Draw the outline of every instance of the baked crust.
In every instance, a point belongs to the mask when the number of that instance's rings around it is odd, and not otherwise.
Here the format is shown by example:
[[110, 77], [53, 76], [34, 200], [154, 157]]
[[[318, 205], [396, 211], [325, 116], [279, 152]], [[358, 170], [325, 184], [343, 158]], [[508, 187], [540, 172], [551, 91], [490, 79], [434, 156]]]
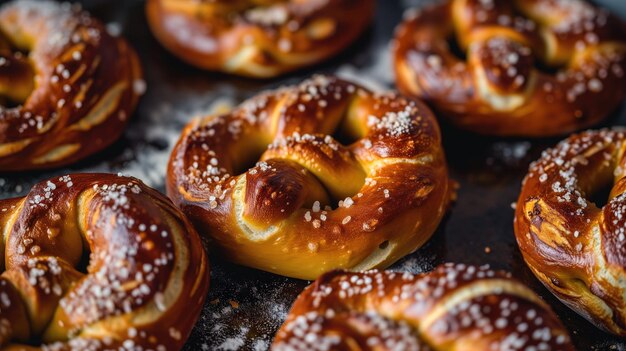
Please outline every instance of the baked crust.
[[[0, 96], [7, 97], [18, 105], [14, 107], [0, 107], [0, 172], [52, 168], [73, 163], [105, 148], [120, 137], [141, 93], [145, 90], [145, 84], [141, 78], [141, 69], [136, 54], [124, 39], [111, 36], [100, 22], [75, 7], [50, 1], [25, 0], [11, 2], [0, 7]], [[28, 55], [21, 54], [20, 50], [28, 51]]]
[[182, 0], [148, 0], [146, 4], [147, 18], [153, 33], [165, 48], [183, 60], [195, 66], [212, 71], [220, 71], [257, 78], [271, 78], [294, 70], [313, 65], [333, 56], [345, 49], [363, 33], [373, 20], [374, 0], [318, 0], [292, 1], [228, 0], [206, 1]]
[[165, 197], [134, 178], [104, 174], [74, 174], [42, 182], [34, 186], [26, 197], [0, 201], [0, 347], [4, 350], [102, 350], [139, 348], [157, 350], [181, 350], [201, 310], [209, 287], [209, 265], [199, 236], [183, 214]]
[[[349, 82], [331, 77], [317, 76], [298, 85], [263, 93], [245, 102], [228, 114], [195, 120], [185, 128], [170, 158], [167, 181], [167, 194], [190, 218], [201, 234], [214, 240], [218, 252], [237, 263], [292, 277], [314, 279], [322, 273], [338, 268], [358, 270], [387, 266], [424, 244], [431, 236], [448, 208], [453, 192], [448, 175], [437, 122], [427, 106], [392, 93], [376, 94]], [[340, 136], [348, 139], [346, 146], [337, 140]], [[249, 164], [260, 159], [256, 165], [248, 169]]]
[[425, 351], [448, 350], [480, 351], [491, 350], [574, 350], [566, 330], [548, 305], [531, 290], [504, 273], [491, 271], [486, 266], [479, 267], [460, 264], [445, 264], [428, 273], [416, 275], [389, 271], [372, 271], [360, 273], [336, 272], [325, 274], [308, 287], [295, 301], [285, 322], [278, 332], [272, 346], [272, 350], [410, 350]]
[[[410, 14], [397, 29], [393, 42], [394, 67], [399, 90], [407, 95], [424, 99], [453, 124], [466, 129], [483, 134], [506, 136], [531, 136], [535, 137], [561, 135], [593, 125], [603, 120], [622, 103], [626, 94], [624, 75], [626, 68], [626, 25], [616, 17], [583, 1], [525, 0], [508, 1], [492, 0], [451, 0], [441, 4], [427, 7]], [[450, 42], [452, 37], [458, 49]]]
[[[568, 306], [600, 328], [621, 336], [626, 336], [626, 298], [624, 282], [626, 278], [626, 254], [624, 242], [626, 231], [626, 135], [623, 129], [589, 131], [569, 137], [554, 148], [545, 151], [541, 159], [532, 164], [524, 181], [516, 208], [515, 223], [515, 234], [521, 251], [527, 264], [540, 281]], [[595, 204], [590, 198], [604, 187], [613, 183], [607, 204], [602, 207]]]

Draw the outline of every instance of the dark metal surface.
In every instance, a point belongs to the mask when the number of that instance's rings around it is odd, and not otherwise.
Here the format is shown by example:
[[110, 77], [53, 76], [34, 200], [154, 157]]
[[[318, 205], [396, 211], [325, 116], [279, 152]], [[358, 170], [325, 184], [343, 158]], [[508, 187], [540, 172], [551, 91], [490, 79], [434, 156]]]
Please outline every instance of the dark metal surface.
[[[124, 137], [112, 147], [84, 162], [66, 169], [24, 174], [0, 174], [0, 199], [25, 194], [35, 181], [72, 172], [120, 172], [138, 177], [159, 190], [163, 190], [165, 168], [170, 149], [184, 124], [192, 118], [209, 112], [222, 105], [235, 104], [269, 87], [296, 82], [314, 72], [337, 73], [348, 78], [356, 76], [370, 86], [392, 88], [392, 73], [388, 53], [388, 45], [395, 26], [400, 20], [404, 9], [423, 2], [414, 0], [380, 0], [375, 25], [363, 38], [339, 57], [310, 70], [272, 81], [256, 81], [203, 72], [185, 65], [162, 49], [150, 34], [145, 21], [142, 1], [87, 0], [86, 8], [107, 23], [111, 31], [121, 31], [138, 51], [144, 67], [148, 90]], [[524, 264], [513, 235], [511, 202], [516, 201], [521, 180], [530, 162], [538, 157], [542, 150], [555, 144], [560, 138], [535, 140], [488, 138], [474, 135], [443, 125], [443, 133], [451, 174], [461, 185], [457, 202], [427, 245], [395, 265], [391, 269], [416, 273], [431, 269], [436, 264], [450, 261], [477, 264], [490, 264], [493, 268], [508, 270], [531, 287], [551, 305], [569, 329], [579, 350], [626, 350], [626, 343], [600, 331], [560, 303], [538, 282]], [[211, 257], [213, 267], [211, 288], [203, 313], [188, 343], [187, 350], [231, 350], [240, 349], [265, 350], [270, 345], [273, 334], [282, 322], [293, 300], [308, 283], [237, 266], [220, 261], [214, 253]], [[626, 124], [626, 108], [622, 108], [605, 125]], [[613, 0], [614, 5], [624, 8], [623, 0]]]

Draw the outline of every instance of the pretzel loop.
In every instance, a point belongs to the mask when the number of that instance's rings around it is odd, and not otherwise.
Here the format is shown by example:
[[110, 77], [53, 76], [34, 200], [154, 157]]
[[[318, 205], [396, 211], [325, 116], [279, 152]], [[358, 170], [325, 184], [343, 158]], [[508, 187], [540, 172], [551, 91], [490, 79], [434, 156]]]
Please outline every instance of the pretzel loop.
[[[626, 180], [623, 169], [626, 151], [625, 133], [621, 130], [605, 130], [587, 132], [570, 137], [548, 152], [537, 162], [531, 166], [529, 173], [525, 179], [517, 206], [515, 232], [524, 258], [535, 275], [566, 304], [598, 326], [618, 335], [625, 335], [626, 318], [625, 311], [626, 301], [622, 282], [626, 273], [626, 253], [623, 242], [626, 238]], [[600, 208], [588, 198], [610, 183], [614, 183], [607, 204]]]
[[399, 26], [394, 39], [395, 66], [399, 89], [407, 94], [424, 98], [431, 102], [456, 124], [474, 131], [487, 134], [536, 136], [559, 135], [597, 123], [618, 107], [626, 93], [622, 78], [626, 67], [626, 42], [623, 36], [626, 26], [617, 18], [580, 0], [566, 1], [542, 0], [521, 1], [477, 0], [451, 0], [445, 3], [418, 11]]
[[[46, 181], [34, 186], [27, 197], [0, 201], [0, 227], [3, 264], [0, 268], [0, 347], [25, 349], [94, 350], [139, 346], [149, 349], [178, 349], [182, 346], [198, 316], [208, 288], [208, 263], [198, 236], [188, 222], [164, 197], [135, 179], [110, 175], [76, 174]], [[26, 346], [39, 342], [41, 346]]]
[[323, 275], [305, 290], [295, 302], [285, 322], [275, 337], [271, 350], [304, 350], [317, 349], [350, 350], [358, 349], [393, 350], [403, 349], [432, 351], [441, 350], [494, 350], [517, 349], [574, 350], [566, 330], [556, 316], [542, 300], [528, 288], [513, 280], [507, 274], [492, 271], [485, 267], [445, 264], [428, 273], [417, 275], [405, 273], [371, 271], [362, 273], [334, 272]]
[[135, 53], [122, 38], [116, 38], [107, 33], [102, 24], [76, 8], [49, 1], [11, 1], [0, 8], [0, 102], [7, 105], [0, 107], [0, 170], [7, 171], [48, 168], [69, 164], [101, 150], [119, 137], [143, 90], [140, 67]]
[[147, 19], [154, 34], [167, 49], [187, 62], [204, 69], [221, 71], [258, 78], [270, 78], [317, 63], [334, 55], [344, 49], [360, 35], [371, 22], [374, 12], [374, 1], [370, 0], [271, 0], [267, 1], [241, 0], [196, 1], [192, 0], [148, 0], [146, 4]]
[[[266, 93], [249, 100], [227, 115], [208, 117], [187, 127], [172, 154], [168, 175], [168, 195], [187, 213], [203, 232], [211, 236], [230, 259], [240, 263], [294, 277], [311, 278], [332, 268], [341, 267], [356, 269], [385, 266], [423, 244], [431, 235], [444, 213], [450, 200], [451, 192], [437, 124], [425, 105], [390, 94], [376, 94], [340, 79], [318, 76], [297, 86]], [[261, 159], [254, 167], [247, 169], [245, 164]], [[349, 145], [343, 145], [338, 139], [349, 138]]]

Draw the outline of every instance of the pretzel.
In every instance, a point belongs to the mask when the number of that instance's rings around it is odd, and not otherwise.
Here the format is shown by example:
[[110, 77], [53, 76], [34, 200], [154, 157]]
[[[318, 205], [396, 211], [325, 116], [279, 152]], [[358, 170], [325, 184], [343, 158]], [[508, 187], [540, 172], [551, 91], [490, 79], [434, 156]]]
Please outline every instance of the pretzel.
[[[298, 85], [264, 93], [247, 101], [230, 113], [194, 121], [185, 128], [171, 155], [167, 178], [167, 193], [192, 221], [200, 233], [212, 237], [221, 254], [234, 262], [291, 277], [312, 279], [331, 269], [340, 268], [359, 270], [387, 266], [419, 247], [432, 235], [448, 207], [453, 191], [450, 186], [437, 123], [429, 109], [420, 102], [407, 100], [393, 93], [376, 94], [349, 82], [332, 77], [317, 76]], [[260, 156], [260, 161], [252, 168], [247, 167]]]
[[397, 29], [393, 46], [394, 66], [399, 90], [407, 95], [422, 98], [432, 105], [453, 124], [478, 133], [505, 136], [542, 136], [561, 135], [593, 125], [604, 119], [620, 105], [626, 95], [624, 80], [626, 43], [626, 25], [616, 17], [605, 11], [579, 0], [451, 0], [442, 4], [425, 8], [408, 17]]
[[113, 37], [108, 34], [101, 23], [75, 7], [50, 1], [23, 0], [11, 2], [0, 7], [0, 103], [6, 107], [0, 106], [0, 171], [11, 171], [50, 168], [70, 164], [103, 149], [119, 138], [144, 88], [139, 63], [135, 53], [123, 39]]
[[374, 0], [220, 0], [206, 1], [184, 0], [148, 0], [146, 4], [147, 19], [153, 33], [166, 49], [188, 63], [207, 70], [220, 71], [256, 78], [270, 78], [318, 63], [339, 53], [359, 37], [372, 21], [374, 12]]
[[0, 298], [0, 349], [6, 350], [181, 350], [202, 308], [209, 284], [209, 266], [199, 236], [185, 217], [165, 197], [136, 179], [108, 174], [74, 174], [44, 181], [34, 186], [26, 197], [0, 201]]
[[416, 275], [405, 273], [371, 271], [362, 273], [333, 272], [325, 274], [307, 288], [296, 300], [285, 322], [279, 330], [272, 345], [272, 351], [323, 350], [419, 350], [425, 351], [446, 350], [482, 351], [493, 350], [574, 350], [566, 330], [551, 309], [531, 290], [504, 273], [489, 270], [487, 266], [478, 267], [461, 264], [444, 264], [429, 273]]
[[[626, 231], [626, 137], [624, 129], [590, 131], [571, 136], [556, 147], [545, 152], [540, 160], [532, 164], [522, 186], [515, 217], [515, 231], [518, 243], [527, 264], [541, 282], [568, 306], [600, 328], [621, 336], [626, 336], [626, 289], [623, 282], [626, 278], [626, 254], [624, 242]], [[589, 197], [611, 183], [614, 184], [605, 207], [597, 206]]]

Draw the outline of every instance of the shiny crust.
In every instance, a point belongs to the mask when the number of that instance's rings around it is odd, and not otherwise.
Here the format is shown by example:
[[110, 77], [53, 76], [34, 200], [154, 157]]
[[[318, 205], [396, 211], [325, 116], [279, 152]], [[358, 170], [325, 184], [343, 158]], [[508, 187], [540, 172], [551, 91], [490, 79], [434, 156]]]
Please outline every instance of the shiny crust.
[[[134, 109], [140, 93], [145, 89], [137, 56], [124, 39], [110, 36], [102, 24], [77, 8], [50, 1], [25, 0], [8, 3], [0, 8], [0, 57], [3, 63], [0, 67], [0, 96], [6, 96], [22, 104], [16, 107], [0, 107], [0, 171], [14, 171], [57, 167], [75, 162], [103, 149], [118, 139]], [[12, 51], [10, 47], [29, 52], [28, 57]]]
[[[626, 289], [624, 285], [626, 278], [626, 247], [624, 243], [626, 232], [626, 137], [623, 129], [588, 131], [571, 137], [544, 153], [541, 159], [532, 165], [524, 181], [517, 205], [515, 220], [515, 233], [525, 260], [540, 281], [567, 305], [599, 327], [621, 336], [626, 336]], [[607, 204], [600, 209], [588, 198], [609, 184], [613, 185]]]
[[[26, 197], [0, 201], [0, 349], [5, 350], [80, 350], [129, 349], [176, 350], [181, 349], [201, 310], [209, 285], [209, 265], [199, 236], [180, 211], [163, 196], [134, 178], [103, 174], [75, 174], [42, 182], [34, 186]], [[39, 341], [44, 344], [38, 347], [25, 345]]]
[[374, 0], [315, 0], [295, 1], [225, 0], [209, 1], [179, 0], [147, 0], [146, 11], [149, 24], [156, 38], [171, 52], [188, 63], [207, 70], [227, 72], [257, 78], [270, 78], [323, 61], [344, 49], [362, 33], [373, 20]]
[[[618, 107], [626, 95], [624, 72], [626, 68], [626, 25], [616, 17], [580, 0], [521, 0], [513, 1], [491, 0], [452, 0], [442, 4], [428, 7], [411, 15], [397, 28], [393, 46], [394, 63], [398, 88], [405, 94], [421, 98], [430, 103], [454, 124], [479, 133], [508, 136], [540, 136], [561, 135], [598, 123]], [[452, 37], [456, 38], [459, 48], [468, 58], [463, 60], [456, 56], [448, 41]], [[537, 69], [540, 65], [551, 69]]]
[[334, 272], [323, 275], [302, 293], [295, 302], [285, 322], [278, 332], [272, 346], [272, 351], [323, 350], [409, 350], [434, 351], [453, 350], [474, 351], [497, 350], [558, 350], [563, 351], [574, 350], [566, 330], [551, 309], [531, 290], [503, 273], [491, 271], [486, 267], [447, 264], [438, 267], [431, 273], [416, 275], [401, 273], [372, 271], [363, 273]]
[[[387, 266], [422, 245], [434, 232], [446, 210], [452, 195], [437, 122], [429, 109], [421, 103], [405, 99], [393, 93], [377, 94], [351, 83], [333, 77], [317, 76], [298, 85], [264, 93], [249, 100], [228, 114], [196, 120], [187, 126], [172, 153], [168, 169], [167, 194], [191, 219], [201, 234], [211, 237], [224, 256], [238, 263], [292, 277], [314, 279], [322, 273], [338, 268], [359, 270]], [[335, 139], [336, 134], [350, 139], [350, 145], [344, 145]], [[261, 162], [248, 170], [248, 165], [260, 158]]]

